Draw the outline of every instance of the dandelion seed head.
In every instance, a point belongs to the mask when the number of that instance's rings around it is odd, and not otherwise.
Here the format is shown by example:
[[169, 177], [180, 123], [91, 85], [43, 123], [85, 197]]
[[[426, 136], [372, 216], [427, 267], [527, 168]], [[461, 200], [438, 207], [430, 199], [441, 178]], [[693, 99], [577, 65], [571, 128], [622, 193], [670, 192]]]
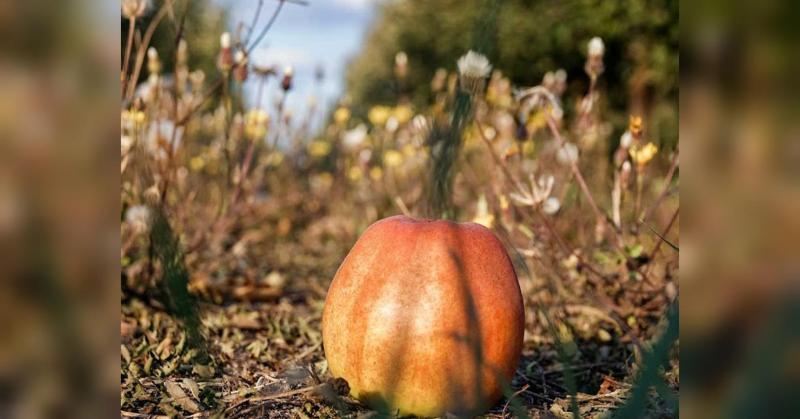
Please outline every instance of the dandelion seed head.
[[153, 60], [157, 60], [158, 58], [158, 54], [157, 50], [153, 47], [149, 47], [147, 51], [147, 53], [148, 59]]
[[466, 91], [474, 95], [481, 94], [484, 88], [486, 77], [490, 74], [492, 67], [488, 59], [483, 55], [470, 50], [467, 54], [458, 59], [457, 64], [459, 72], [461, 88]]
[[457, 64], [459, 72], [462, 77], [480, 78], [484, 78], [488, 76], [492, 68], [492, 67], [488, 59], [483, 55], [471, 50], [468, 53], [458, 59]]

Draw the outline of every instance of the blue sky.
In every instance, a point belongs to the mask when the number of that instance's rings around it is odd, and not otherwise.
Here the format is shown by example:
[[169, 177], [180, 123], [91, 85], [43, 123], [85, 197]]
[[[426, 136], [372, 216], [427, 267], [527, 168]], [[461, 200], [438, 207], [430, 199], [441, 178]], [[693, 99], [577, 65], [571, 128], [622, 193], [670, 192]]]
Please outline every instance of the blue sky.
[[[304, 6], [289, 3], [285, 4], [273, 27], [251, 56], [251, 62], [259, 64], [276, 65], [280, 68], [290, 65], [295, 69], [294, 89], [287, 99], [287, 108], [291, 109], [297, 117], [304, 115], [307, 108], [308, 98], [312, 94], [317, 97], [320, 106], [327, 106], [342, 93], [346, 61], [358, 51], [374, 15], [376, 0], [308, 0], [309, 4]], [[259, 0], [216, 0], [219, 4], [231, 11], [231, 28], [240, 22], [251, 23]], [[320, 89], [314, 93], [313, 80], [315, 69], [320, 65], [325, 69], [325, 80]], [[276, 0], [265, 0], [260, 20], [264, 24], [278, 3]], [[276, 93], [276, 82], [273, 78], [269, 89], [269, 96], [265, 96], [265, 107], [270, 108]], [[250, 92], [254, 97], [255, 83], [250, 82]]]

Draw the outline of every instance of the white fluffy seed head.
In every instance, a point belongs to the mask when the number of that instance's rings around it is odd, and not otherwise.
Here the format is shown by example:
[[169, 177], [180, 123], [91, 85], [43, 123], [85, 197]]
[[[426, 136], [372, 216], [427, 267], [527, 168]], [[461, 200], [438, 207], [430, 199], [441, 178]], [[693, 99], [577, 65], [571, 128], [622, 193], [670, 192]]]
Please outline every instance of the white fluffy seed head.
[[457, 64], [459, 72], [462, 77], [466, 77], [478, 79], [486, 78], [489, 74], [492, 68], [492, 67], [488, 59], [483, 55], [471, 50], [468, 53], [458, 59]]
[[588, 43], [588, 56], [602, 56], [605, 51], [605, 46], [603, 40], [599, 37], [593, 37]]

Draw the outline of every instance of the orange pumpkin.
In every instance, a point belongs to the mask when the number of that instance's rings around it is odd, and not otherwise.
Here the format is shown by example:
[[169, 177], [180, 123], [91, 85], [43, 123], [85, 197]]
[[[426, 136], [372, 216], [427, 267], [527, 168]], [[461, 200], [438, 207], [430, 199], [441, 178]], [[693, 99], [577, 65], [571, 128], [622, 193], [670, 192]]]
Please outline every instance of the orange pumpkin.
[[515, 372], [521, 352], [524, 327], [524, 308], [517, 277], [504, 247], [491, 231], [478, 224], [443, 221], [416, 220], [405, 216], [394, 216], [375, 223], [366, 230], [342, 263], [328, 291], [322, 321], [325, 354], [331, 374], [348, 380], [352, 395], [376, 410], [403, 415], [438, 416], [448, 412], [459, 415], [474, 415], [482, 413], [498, 401]]

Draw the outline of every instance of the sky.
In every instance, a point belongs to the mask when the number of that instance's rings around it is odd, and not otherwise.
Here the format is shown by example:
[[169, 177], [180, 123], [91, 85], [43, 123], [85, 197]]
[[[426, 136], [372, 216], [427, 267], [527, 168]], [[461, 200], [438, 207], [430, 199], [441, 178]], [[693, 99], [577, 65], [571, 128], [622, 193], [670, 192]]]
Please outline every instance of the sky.
[[[307, 112], [308, 97], [314, 95], [323, 111], [333, 104], [343, 90], [346, 64], [348, 59], [358, 52], [374, 15], [376, 0], [308, 0], [308, 5], [304, 6], [291, 3], [286, 3], [270, 31], [251, 55], [250, 62], [261, 65], [275, 65], [281, 69], [288, 65], [292, 66], [295, 72], [294, 87], [287, 98], [286, 107], [299, 117]], [[216, 0], [221, 5], [230, 11], [232, 29], [240, 22], [251, 23], [259, 0]], [[267, 22], [278, 2], [275, 0], [265, 0], [260, 19], [259, 29]], [[269, 96], [264, 95], [264, 106], [269, 109], [277, 93], [276, 86], [279, 81], [272, 79], [268, 88]], [[316, 89], [314, 85], [314, 74], [317, 66], [322, 66], [326, 75], [323, 84]], [[251, 99], [255, 97], [256, 83], [250, 81], [248, 89]]]

